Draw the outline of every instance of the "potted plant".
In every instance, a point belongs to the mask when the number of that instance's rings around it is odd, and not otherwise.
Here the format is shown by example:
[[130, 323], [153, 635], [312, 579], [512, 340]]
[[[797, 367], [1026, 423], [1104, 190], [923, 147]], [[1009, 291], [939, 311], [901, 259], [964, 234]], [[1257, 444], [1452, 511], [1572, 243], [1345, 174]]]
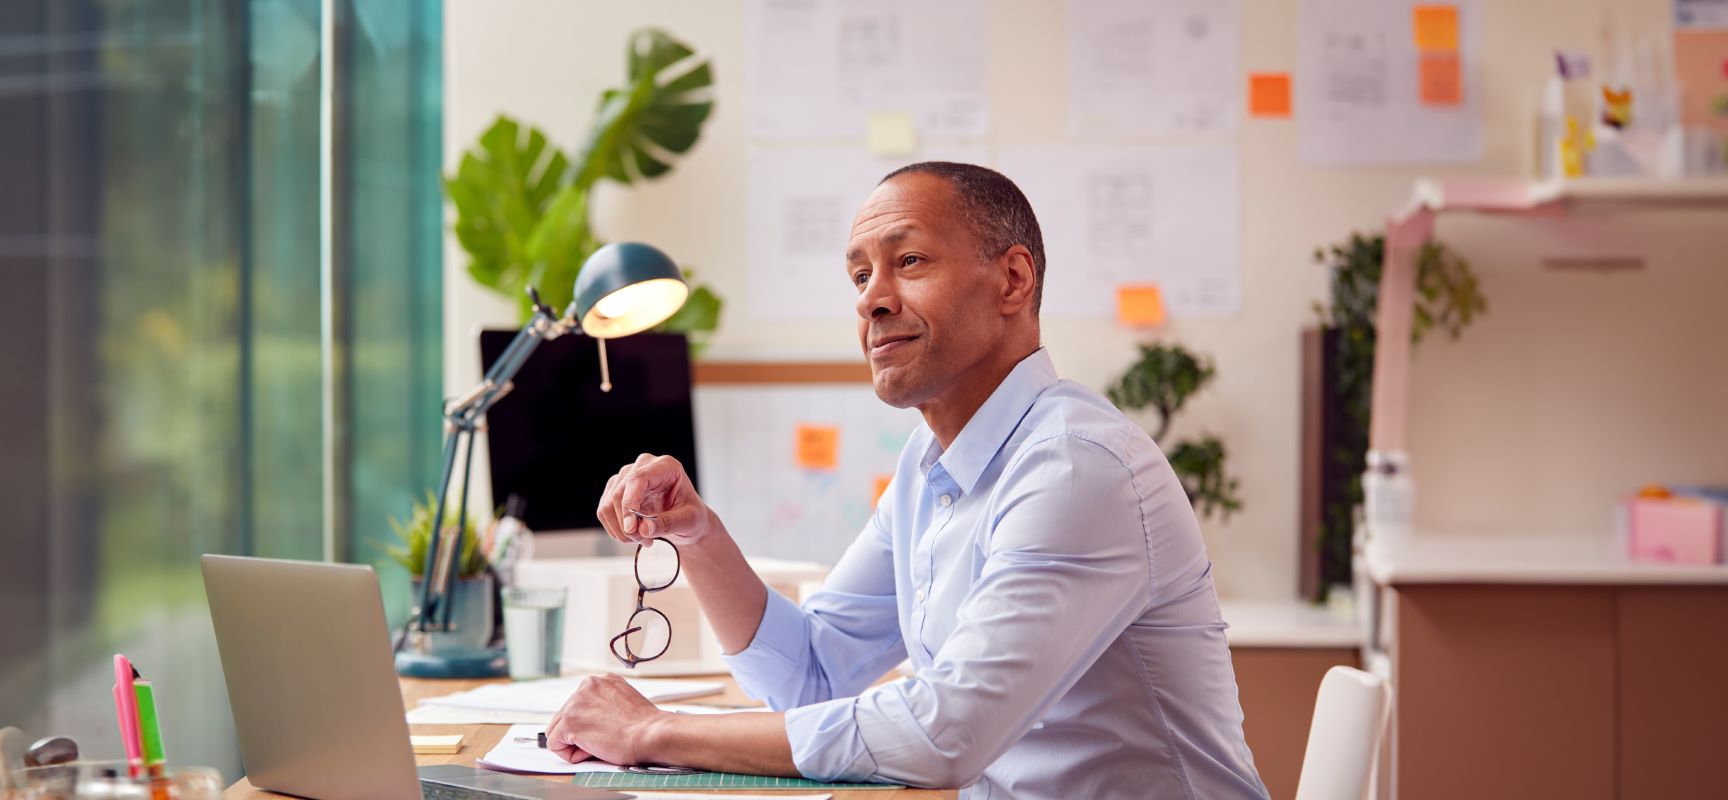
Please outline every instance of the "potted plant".
[[[467, 535], [460, 536], [460, 552], [455, 560], [456, 580], [452, 582], [454, 605], [451, 610], [452, 631], [429, 633], [432, 649], [441, 652], [480, 650], [488, 646], [493, 636], [495, 582], [484, 553], [478, 544], [480, 527], [477, 520], [470, 518]], [[407, 520], [389, 519], [398, 542], [387, 550], [389, 556], [409, 573], [411, 580], [411, 605], [418, 603], [425, 577], [423, 573], [433, 536], [433, 520], [437, 499], [430, 491], [423, 500], [415, 503]], [[446, 548], [454, 547], [461, 531], [456, 514], [447, 512], [443, 528], [442, 540]]]
[[[570, 303], [575, 279], [587, 257], [603, 244], [589, 222], [593, 188], [602, 178], [627, 185], [667, 175], [676, 159], [693, 148], [713, 107], [711, 65], [688, 46], [655, 28], [632, 33], [628, 48], [626, 84], [602, 92], [592, 126], [573, 158], [565, 155], [542, 130], [501, 115], [463, 156], [456, 173], [445, 178], [445, 189], [456, 211], [454, 233], [470, 258], [468, 272], [476, 282], [519, 304], [522, 323], [533, 315], [526, 289], [533, 285], [547, 305], [561, 310]], [[687, 334], [696, 354], [718, 324], [723, 302], [709, 287], [695, 284], [685, 307], [655, 330]]]
[[1138, 411], [1150, 408], [1158, 413], [1159, 421], [1152, 438], [1164, 452], [1195, 510], [1202, 517], [1218, 516], [1223, 519], [1243, 507], [1238, 492], [1239, 481], [1225, 471], [1226, 448], [1217, 436], [1205, 433], [1195, 440], [1166, 441], [1175, 414], [1216, 375], [1214, 364], [1175, 344], [1141, 344], [1139, 359], [1105, 392], [1111, 401], [1123, 410]]
[[[1380, 280], [1384, 262], [1385, 235], [1354, 233], [1345, 241], [1315, 250], [1314, 261], [1330, 271], [1328, 304], [1313, 304], [1321, 328], [1306, 333], [1304, 372], [1310, 385], [1311, 424], [1305, 425], [1304, 437], [1313, 440], [1302, 448], [1309, 455], [1304, 503], [1303, 594], [1322, 601], [1332, 585], [1351, 584], [1352, 539], [1363, 497], [1360, 479], [1366, 466]], [[1471, 265], [1438, 242], [1429, 241], [1418, 255], [1412, 341], [1419, 344], [1428, 332], [1437, 328], [1455, 340], [1488, 306]]]

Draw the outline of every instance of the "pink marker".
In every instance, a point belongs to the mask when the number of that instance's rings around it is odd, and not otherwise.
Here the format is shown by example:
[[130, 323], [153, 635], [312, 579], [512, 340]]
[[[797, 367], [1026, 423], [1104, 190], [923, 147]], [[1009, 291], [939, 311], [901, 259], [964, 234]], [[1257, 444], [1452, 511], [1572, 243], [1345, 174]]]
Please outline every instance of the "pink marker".
[[131, 663], [124, 655], [116, 654], [114, 660], [116, 682], [113, 690], [119, 727], [131, 776], [137, 777], [142, 773], [143, 755], [134, 682], [134, 672]]

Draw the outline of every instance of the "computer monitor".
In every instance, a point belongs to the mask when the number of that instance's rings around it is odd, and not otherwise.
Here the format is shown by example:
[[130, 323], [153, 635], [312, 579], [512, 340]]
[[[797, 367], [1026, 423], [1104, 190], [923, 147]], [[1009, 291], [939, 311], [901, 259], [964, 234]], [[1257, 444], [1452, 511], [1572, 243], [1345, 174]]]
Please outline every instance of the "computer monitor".
[[[542, 343], [514, 378], [514, 389], [488, 411], [487, 428], [494, 506], [501, 506], [513, 493], [525, 500], [525, 524], [536, 532], [598, 528], [595, 511], [608, 479], [643, 452], [676, 457], [696, 483], [696, 453], [688, 344], [682, 335], [646, 333], [607, 341], [612, 391], [602, 392], [597, 340], [576, 334]], [[479, 337], [483, 368], [490, 368], [516, 334], [512, 331], [487, 330]]]

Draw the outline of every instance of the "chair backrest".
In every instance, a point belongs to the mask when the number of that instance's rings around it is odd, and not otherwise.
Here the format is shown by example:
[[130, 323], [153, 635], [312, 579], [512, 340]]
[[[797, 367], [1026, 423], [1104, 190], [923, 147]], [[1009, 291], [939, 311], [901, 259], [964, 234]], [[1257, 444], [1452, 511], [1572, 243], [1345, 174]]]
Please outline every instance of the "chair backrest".
[[1387, 690], [1384, 680], [1370, 673], [1344, 666], [1334, 666], [1325, 674], [1319, 689], [1295, 800], [1359, 800], [1366, 797], [1387, 714]]

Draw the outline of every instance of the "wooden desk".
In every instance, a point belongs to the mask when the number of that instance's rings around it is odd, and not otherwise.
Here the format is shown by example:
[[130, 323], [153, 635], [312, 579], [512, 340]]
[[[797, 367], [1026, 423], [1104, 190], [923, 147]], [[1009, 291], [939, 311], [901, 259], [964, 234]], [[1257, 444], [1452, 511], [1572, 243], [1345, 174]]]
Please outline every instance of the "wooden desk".
[[[509, 726], [502, 725], [412, 725], [412, 734], [464, 734], [462, 749], [456, 754], [415, 756], [420, 766], [450, 764], [472, 766], [477, 759], [495, 746]], [[405, 709], [416, 707], [422, 699], [464, 691], [492, 681], [478, 680], [425, 680], [403, 678], [401, 684]], [[893, 790], [833, 791], [834, 800], [950, 800], [958, 794], [952, 790]], [[739, 705], [752, 703], [728, 676], [726, 693], [681, 702], [692, 704]], [[243, 779], [225, 791], [224, 800], [261, 800], [286, 796], [254, 788], [248, 780]], [[563, 775], [534, 776], [553, 782], [567, 782], [571, 778]], [[774, 794], [753, 789], [752, 794]], [[808, 790], [790, 792], [809, 794]]]

